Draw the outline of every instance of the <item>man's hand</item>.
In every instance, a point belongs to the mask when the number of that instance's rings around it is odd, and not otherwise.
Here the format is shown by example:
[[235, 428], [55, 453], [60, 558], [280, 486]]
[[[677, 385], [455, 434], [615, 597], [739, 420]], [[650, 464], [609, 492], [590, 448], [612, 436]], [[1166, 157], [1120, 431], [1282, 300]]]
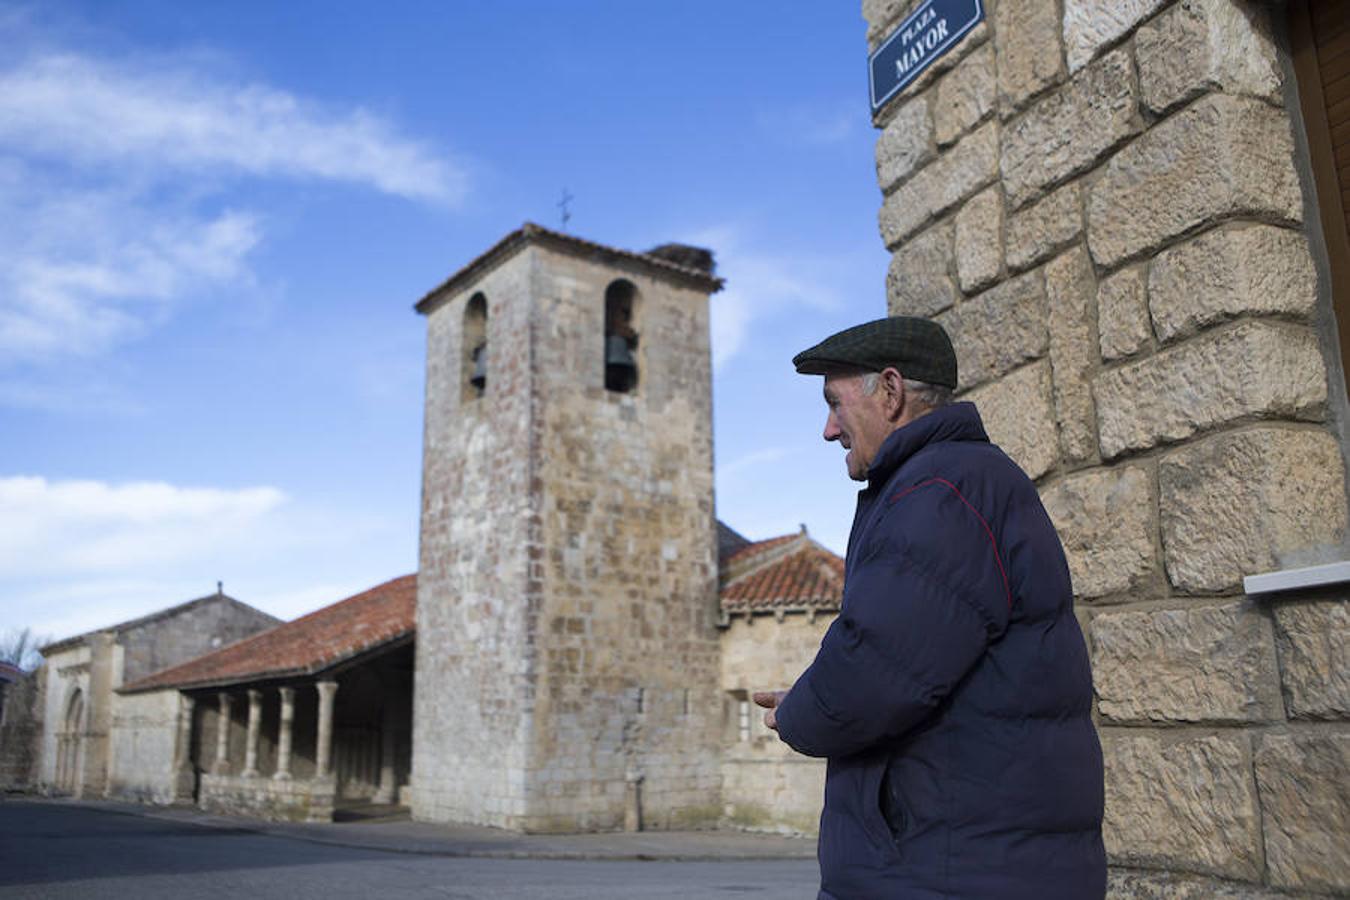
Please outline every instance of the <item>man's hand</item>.
[[787, 695], [788, 690], [775, 691], [755, 692], [752, 696], [753, 701], [758, 705], [768, 710], [764, 715], [764, 724], [771, 729], [777, 732], [776, 709]]

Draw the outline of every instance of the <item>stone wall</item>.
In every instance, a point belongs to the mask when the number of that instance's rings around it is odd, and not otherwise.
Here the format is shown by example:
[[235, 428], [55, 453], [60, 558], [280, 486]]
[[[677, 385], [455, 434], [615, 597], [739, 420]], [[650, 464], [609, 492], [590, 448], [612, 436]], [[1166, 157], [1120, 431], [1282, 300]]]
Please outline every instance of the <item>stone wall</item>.
[[[37, 768], [37, 787], [43, 791], [58, 791], [57, 779], [61, 740], [66, 733], [66, 717], [72, 701], [77, 691], [83, 699], [86, 714], [80, 720], [82, 732], [87, 718], [90, 689], [90, 647], [82, 642], [67, 649], [46, 656], [42, 668], [46, 670], [46, 683], [41, 702], [40, 717], [44, 727], [38, 739], [39, 757]], [[78, 791], [82, 783], [81, 778], [63, 787]], [[83, 756], [82, 744], [79, 752]]]
[[0, 791], [18, 791], [30, 789], [36, 784], [38, 753], [42, 729], [43, 699], [42, 683], [45, 679], [46, 670], [41, 668], [5, 684], [4, 720], [0, 722]]
[[[542, 594], [537, 636], [533, 793], [538, 797], [529, 827], [540, 830], [624, 827], [636, 801], [643, 828], [708, 826], [719, 817], [721, 706], [716, 688], [719, 664], [712, 480], [711, 381], [707, 293], [676, 286], [634, 268], [625, 270], [540, 247], [535, 286], [541, 325], [535, 357], [540, 424], [536, 469], [541, 489]], [[603, 341], [606, 287], [621, 277], [635, 286], [638, 383], [628, 394], [605, 389]]]
[[175, 787], [175, 749], [178, 732], [179, 695], [176, 689], [116, 696], [112, 716], [109, 745], [108, 796], [129, 801], [165, 804], [173, 802]]
[[119, 634], [119, 645], [124, 649], [120, 684], [129, 684], [156, 672], [197, 657], [279, 624], [276, 618], [223, 595], [218, 595], [187, 605], [163, 617], [151, 617]]
[[749, 700], [755, 691], [788, 689], [813, 659], [834, 614], [794, 612], [783, 616], [738, 614], [731, 617], [722, 633], [723, 741], [723, 814], [728, 825], [751, 830], [814, 834], [818, 829], [824, 786], [825, 762], [797, 755], [763, 724], [763, 711]]
[[[537, 523], [531, 523], [528, 459], [520, 450], [530, 444], [531, 346], [526, 337], [530, 320], [531, 259], [527, 255], [492, 271], [464, 295], [427, 315], [427, 356], [414, 703], [412, 815], [421, 820], [468, 822], [505, 827], [526, 813], [525, 773], [534, 681], [534, 649], [525, 639], [540, 611], [527, 583], [531, 537], [538, 553]], [[487, 298], [487, 391], [484, 397], [469, 398], [462, 389], [464, 347], [464, 309], [473, 293]]]
[[[1317, 212], [1290, 109], [1298, 104], [1278, 47], [1282, 6], [1244, 0], [987, 0], [987, 20], [879, 113], [880, 236], [894, 255], [886, 286], [889, 313], [933, 316], [950, 330], [959, 356], [963, 396], [978, 403], [992, 435], [1036, 480], [1063, 538], [1093, 659], [1107, 782], [1106, 837], [1114, 896], [1264, 896], [1272, 889], [1314, 893], [1350, 891], [1350, 735], [1345, 732], [1347, 660], [1345, 596], [1260, 601], [1243, 596], [1242, 576], [1347, 557], [1344, 452], [1331, 421], [1345, 416], [1339, 378], [1329, 299], [1305, 225]], [[907, 0], [864, 0], [872, 47], [916, 4]]]
[[244, 815], [275, 821], [298, 821], [331, 822], [336, 802], [335, 783], [332, 779], [302, 779], [277, 780], [263, 776], [221, 775], [207, 773], [201, 776], [200, 805], [203, 809], [220, 813]]
[[[472, 822], [533, 831], [684, 827], [716, 822], [719, 805], [721, 704], [717, 694], [716, 578], [712, 500], [710, 373], [706, 293], [657, 277], [640, 264], [602, 262], [590, 249], [576, 254], [529, 242], [430, 308], [412, 783], [413, 815], [419, 819]], [[606, 288], [619, 277], [634, 285], [639, 381], [631, 394], [605, 390], [603, 347]], [[466, 309], [476, 295], [486, 299], [487, 383], [482, 396], [467, 387]]]

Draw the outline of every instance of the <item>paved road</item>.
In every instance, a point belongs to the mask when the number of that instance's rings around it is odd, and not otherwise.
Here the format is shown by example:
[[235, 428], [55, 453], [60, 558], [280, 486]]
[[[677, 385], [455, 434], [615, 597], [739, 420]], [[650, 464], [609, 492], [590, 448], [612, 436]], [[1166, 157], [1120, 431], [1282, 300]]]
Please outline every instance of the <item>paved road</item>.
[[812, 900], [818, 876], [814, 860], [645, 862], [641, 861], [466, 858], [318, 844], [239, 828], [206, 827], [192, 823], [64, 804], [0, 801], [0, 898], [114, 898], [118, 900], [222, 898], [269, 900], [411, 898], [511, 900], [617, 898], [681, 898], [708, 900], [753, 896], [786, 900]]

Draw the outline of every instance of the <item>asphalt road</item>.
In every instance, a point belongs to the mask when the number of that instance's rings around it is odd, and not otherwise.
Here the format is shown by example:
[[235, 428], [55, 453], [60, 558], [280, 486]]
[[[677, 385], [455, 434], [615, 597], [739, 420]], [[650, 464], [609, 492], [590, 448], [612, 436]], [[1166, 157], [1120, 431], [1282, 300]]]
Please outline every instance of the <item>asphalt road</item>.
[[814, 860], [649, 862], [645, 861], [494, 859], [407, 854], [374, 849], [332, 846], [240, 829], [220, 828], [69, 805], [0, 801], [0, 898], [115, 898], [119, 900], [221, 898], [256, 900], [339, 900], [343, 898], [411, 898], [515, 900], [593, 898], [687, 898], [708, 900], [758, 896], [778, 900], [813, 900], [818, 878]]

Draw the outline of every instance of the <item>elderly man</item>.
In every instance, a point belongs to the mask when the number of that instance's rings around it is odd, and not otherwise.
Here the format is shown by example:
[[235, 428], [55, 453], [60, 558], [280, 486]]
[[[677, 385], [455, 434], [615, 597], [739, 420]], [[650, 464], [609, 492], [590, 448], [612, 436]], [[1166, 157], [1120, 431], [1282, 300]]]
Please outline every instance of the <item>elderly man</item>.
[[988, 439], [974, 405], [950, 402], [958, 368], [950, 340], [939, 325], [921, 318], [893, 317], [849, 328], [794, 357], [798, 373], [822, 375], [828, 413], [823, 437], [846, 448], [849, 477], [864, 482], [848, 544], [844, 600], [813, 661], [789, 691], [756, 693], [768, 725], [798, 753], [829, 758], [819, 844], [822, 900], [870, 898], [1001, 898], [1085, 900], [1104, 896], [1106, 872], [1101, 832], [1103, 777], [1101, 749], [1090, 715], [1093, 688], [1085, 643], [1073, 613], [1070, 577], [1060, 542], [1029, 478]]

